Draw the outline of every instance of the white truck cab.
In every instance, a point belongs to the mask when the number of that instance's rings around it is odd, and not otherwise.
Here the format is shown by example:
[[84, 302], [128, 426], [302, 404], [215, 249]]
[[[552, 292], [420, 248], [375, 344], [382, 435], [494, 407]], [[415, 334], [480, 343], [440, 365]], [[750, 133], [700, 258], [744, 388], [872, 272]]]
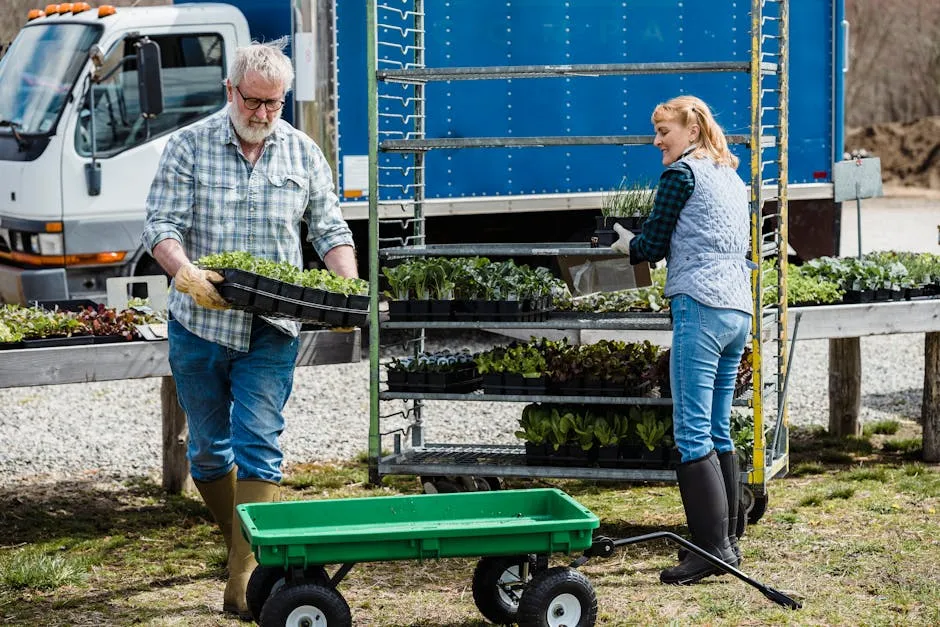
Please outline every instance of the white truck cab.
[[[215, 4], [122, 8], [77, 3], [49, 6], [49, 14], [35, 10], [0, 62], [0, 187], [0, 303], [86, 298], [103, 300], [107, 277], [159, 273], [159, 267], [143, 250], [139, 240], [145, 213], [145, 200], [162, 151], [171, 133], [225, 107], [224, 81], [236, 47], [250, 42], [249, 27], [242, 13], [231, 5]], [[148, 82], [138, 68], [159, 48], [159, 77], [153, 73]], [[154, 85], [158, 96], [162, 82], [162, 104], [152, 102]], [[163, 107], [159, 115], [146, 115], [151, 109]]]

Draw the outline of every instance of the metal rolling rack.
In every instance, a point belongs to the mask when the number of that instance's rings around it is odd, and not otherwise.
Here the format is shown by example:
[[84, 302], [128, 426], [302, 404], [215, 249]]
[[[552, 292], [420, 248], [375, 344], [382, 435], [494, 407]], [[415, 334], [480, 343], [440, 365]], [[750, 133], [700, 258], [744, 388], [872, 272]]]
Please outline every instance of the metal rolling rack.
[[[728, 136], [730, 142], [755, 147], [751, 152], [751, 260], [758, 264], [765, 258], [777, 257], [777, 302], [765, 307], [762, 303], [767, 281], [760, 271], [753, 272], [754, 319], [753, 342], [754, 368], [753, 395], [745, 402], [753, 407], [755, 431], [754, 469], [749, 474], [750, 495], [758, 506], [766, 506], [766, 482], [787, 468], [786, 392], [786, 258], [787, 52], [788, 0], [752, 0], [752, 41], [750, 62], [623, 63], [598, 65], [426, 68], [424, 62], [424, 1], [413, 0], [406, 12], [374, 0], [368, 4], [369, 208], [371, 312], [370, 341], [370, 418], [369, 451], [370, 481], [377, 482], [381, 475], [393, 474], [519, 477], [549, 476], [557, 478], [675, 481], [675, 471], [665, 470], [540, 467], [526, 466], [523, 446], [431, 444], [423, 440], [424, 400], [438, 400], [669, 405], [670, 399], [593, 397], [407, 393], [381, 392], [379, 349], [380, 331], [388, 329], [413, 329], [415, 354], [423, 350], [424, 328], [509, 328], [540, 329], [669, 330], [669, 316], [630, 316], [601, 320], [551, 320], [544, 322], [379, 322], [379, 269], [384, 260], [416, 256], [459, 255], [504, 256], [609, 255], [609, 251], [582, 244], [517, 244], [425, 245], [423, 216], [425, 155], [430, 150], [489, 147], [566, 146], [596, 144], [638, 145], [652, 143], [652, 136], [596, 136], [434, 138], [425, 137], [425, 84], [432, 81], [600, 75], [621, 75], [708, 72], [742, 72], [751, 74], [751, 134]], [[382, 457], [382, 401], [404, 399], [410, 403], [410, 442], [402, 443], [403, 432], [395, 433], [393, 453]], [[407, 186], [409, 202], [382, 200], [391, 169], [400, 182], [405, 175], [408, 183], [392, 183], [397, 190]], [[765, 200], [778, 198], [777, 211], [764, 214]], [[767, 179], [766, 168], [776, 165], [777, 179]], [[769, 347], [776, 346], [775, 359], [764, 359]], [[765, 439], [765, 424], [774, 424]]]

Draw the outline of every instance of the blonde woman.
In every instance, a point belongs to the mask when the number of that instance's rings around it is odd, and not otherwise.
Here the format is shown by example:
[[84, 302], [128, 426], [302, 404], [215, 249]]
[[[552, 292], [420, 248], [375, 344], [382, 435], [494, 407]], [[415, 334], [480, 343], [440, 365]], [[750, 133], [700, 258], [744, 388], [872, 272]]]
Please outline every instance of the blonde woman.
[[[730, 413], [737, 368], [749, 336], [752, 312], [750, 276], [753, 265], [749, 260], [749, 208], [745, 184], [735, 171], [739, 160], [729, 151], [727, 140], [706, 104], [694, 96], [680, 96], [657, 106], [651, 116], [656, 135], [654, 145], [661, 150], [665, 170], [659, 180], [654, 209], [637, 237], [622, 228], [613, 248], [630, 255], [631, 263], [667, 259], [666, 297], [670, 297], [673, 332], [670, 366], [674, 435], [682, 460], [676, 472], [681, 496], [693, 543], [735, 567], [740, 563], [736, 532], [740, 491], [738, 462], [730, 434]], [[660, 581], [669, 584], [689, 584], [722, 572], [695, 554], [686, 553], [679, 564], [661, 572]]]

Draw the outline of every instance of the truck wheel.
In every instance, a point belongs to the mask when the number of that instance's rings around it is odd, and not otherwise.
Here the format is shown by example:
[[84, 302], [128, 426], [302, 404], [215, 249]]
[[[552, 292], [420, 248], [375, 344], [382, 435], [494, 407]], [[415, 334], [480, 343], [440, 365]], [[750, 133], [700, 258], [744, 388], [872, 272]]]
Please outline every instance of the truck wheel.
[[[288, 582], [285, 570], [279, 567], [267, 567], [259, 565], [255, 568], [247, 584], [246, 595], [247, 604], [252, 617], [255, 621], [259, 623], [265, 602]], [[304, 570], [304, 581], [317, 583], [323, 585], [328, 585], [330, 580], [323, 566], [314, 566]]]
[[[145, 276], [162, 275], [166, 276], [168, 283], [171, 278], [153, 258], [149, 255], [145, 255], [138, 262], [134, 270], [134, 276]], [[142, 284], [136, 284], [131, 287], [131, 295], [136, 298], [148, 298], [146, 286]]]
[[352, 627], [350, 607], [340, 593], [333, 588], [311, 583], [287, 584], [269, 598], [262, 611], [259, 623], [262, 627]]
[[519, 603], [518, 624], [522, 627], [592, 627], [596, 624], [597, 608], [597, 600], [593, 587], [584, 575], [569, 567], [554, 567], [535, 575], [527, 587]]
[[[472, 582], [472, 592], [475, 603], [481, 614], [492, 623], [504, 625], [515, 623], [519, 607], [519, 602], [525, 588], [535, 571], [535, 556], [489, 556], [481, 558], [475, 569]], [[525, 564], [529, 565], [528, 575], [524, 580], [522, 576]]]

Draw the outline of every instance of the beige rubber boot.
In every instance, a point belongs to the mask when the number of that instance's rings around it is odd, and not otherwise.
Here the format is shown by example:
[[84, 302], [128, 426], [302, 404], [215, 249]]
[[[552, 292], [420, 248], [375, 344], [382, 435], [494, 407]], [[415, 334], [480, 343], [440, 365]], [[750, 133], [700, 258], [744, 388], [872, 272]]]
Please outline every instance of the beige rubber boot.
[[193, 480], [196, 487], [221, 531], [225, 541], [227, 552], [231, 550], [232, 534], [232, 514], [235, 504], [236, 478], [236, 470], [234, 467], [228, 474], [216, 480], [208, 482]]
[[[246, 599], [246, 590], [249, 579], [257, 564], [249, 543], [242, 534], [240, 522], [233, 507], [231, 511], [233, 532], [232, 543], [228, 558], [229, 577], [224, 591], [223, 612], [238, 614], [240, 618], [248, 620], [252, 618]], [[240, 480], [236, 482], [235, 504], [270, 502], [277, 500], [278, 484], [259, 480]]]

